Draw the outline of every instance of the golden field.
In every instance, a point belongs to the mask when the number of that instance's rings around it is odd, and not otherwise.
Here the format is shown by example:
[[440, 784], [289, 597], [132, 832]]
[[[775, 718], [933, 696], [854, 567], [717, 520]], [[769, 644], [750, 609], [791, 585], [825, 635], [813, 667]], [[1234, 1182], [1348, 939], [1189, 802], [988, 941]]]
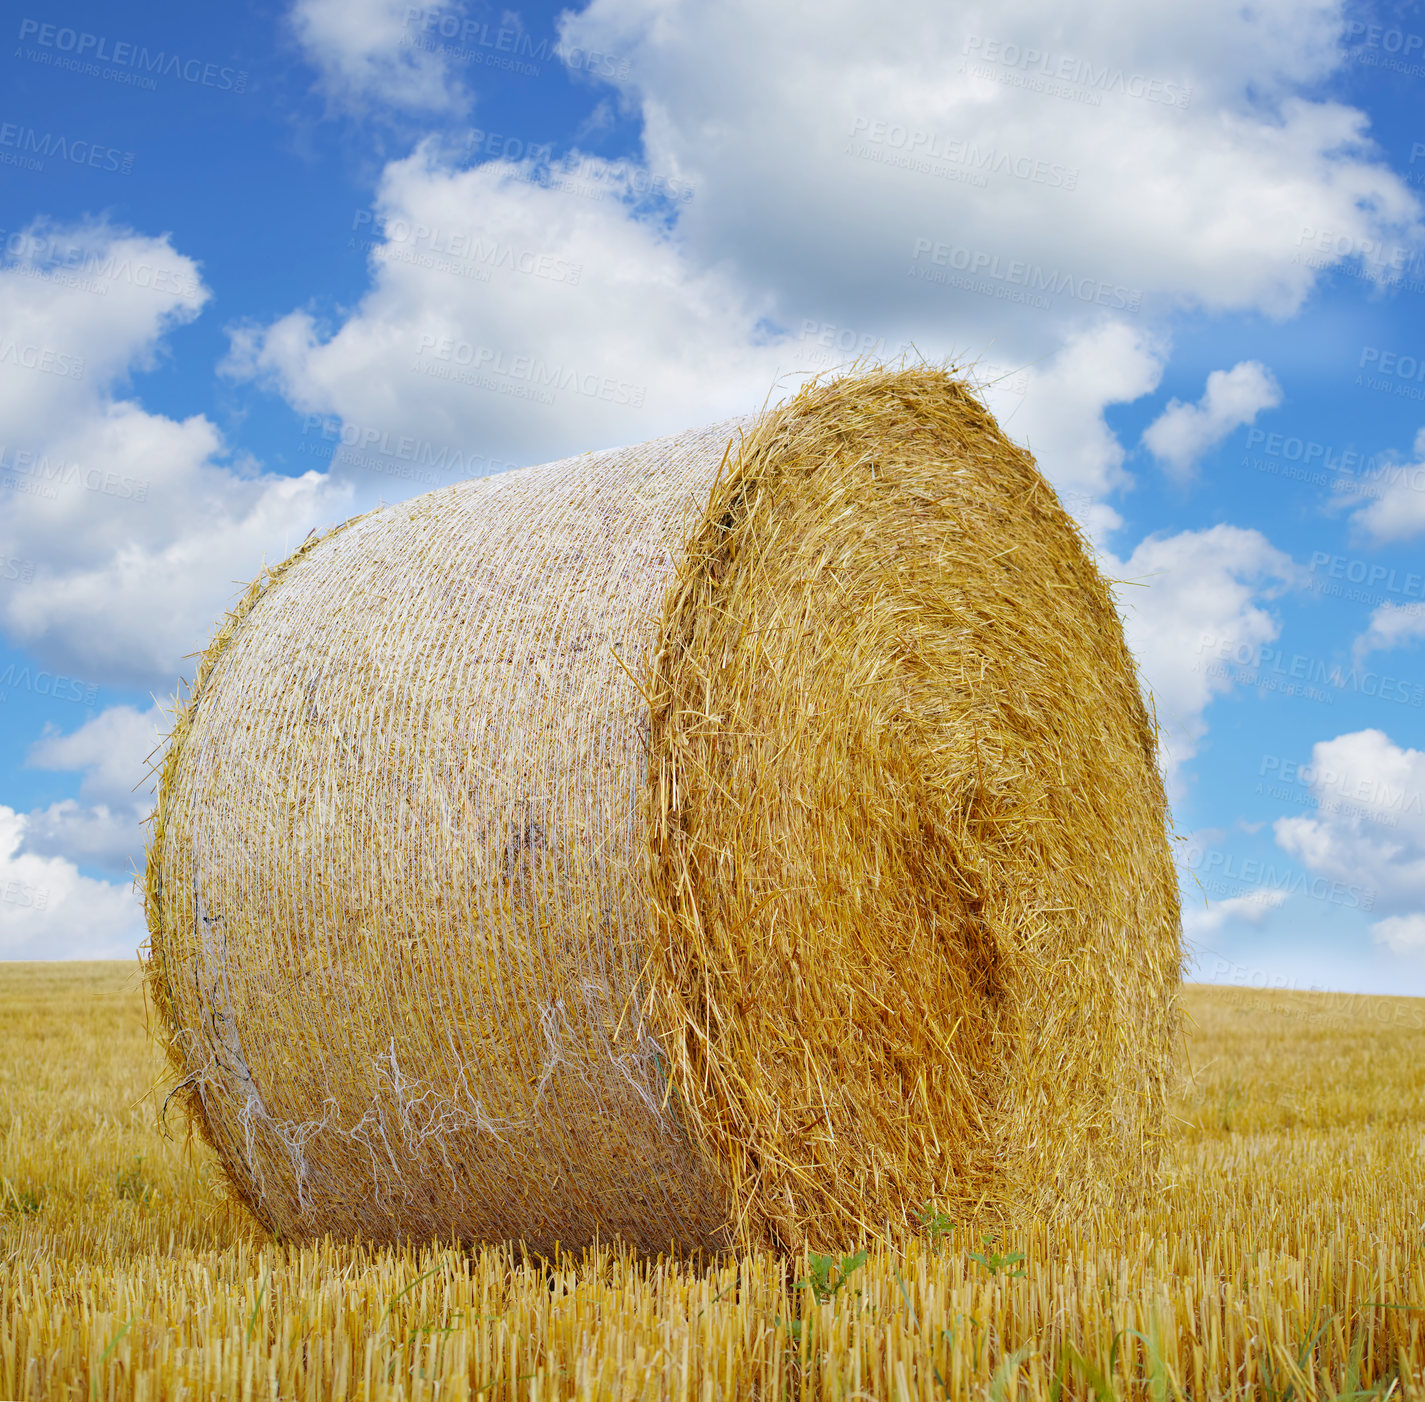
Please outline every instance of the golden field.
[[[1177, 1097], [1168, 1184], [1132, 1218], [1027, 1229], [990, 1244], [962, 1227], [930, 1231], [902, 1254], [874, 1253], [839, 1285], [834, 1269], [811, 1289], [814, 1263], [755, 1256], [704, 1269], [600, 1255], [547, 1268], [498, 1250], [372, 1250], [343, 1243], [297, 1246], [271, 1240], [221, 1197], [208, 1151], [159, 1134], [151, 1089], [161, 1068], [147, 1034], [137, 966], [125, 964], [0, 964], [0, 1399], [728, 1397], [1258, 1398], [1268, 1402], [1343, 1396], [1425, 1397], [1425, 1001], [1188, 987], [1188, 1056]], [[856, 1243], [827, 1240], [825, 1252], [852, 1251]]]

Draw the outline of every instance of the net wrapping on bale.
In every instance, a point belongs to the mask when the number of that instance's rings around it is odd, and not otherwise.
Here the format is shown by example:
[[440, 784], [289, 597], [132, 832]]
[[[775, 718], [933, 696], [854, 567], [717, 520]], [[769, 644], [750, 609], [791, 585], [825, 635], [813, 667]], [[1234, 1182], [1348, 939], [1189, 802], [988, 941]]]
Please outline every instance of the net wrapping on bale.
[[616, 1237], [644, 1250], [829, 1242], [902, 1230], [922, 1205], [1040, 1211], [1107, 1200], [1150, 1168], [1163, 1109], [1179, 965], [1177, 900], [1152, 732], [1107, 586], [1046, 482], [961, 382], [923, 367], [833, 380], [753, 419], [448, 487], [350, 521], [256, 581], [205, 653], [163, 764], [147, 873], [151, 987], [185, 1100], [241, 1198], [284, 1234], [522, 1240], [538, 1251]]

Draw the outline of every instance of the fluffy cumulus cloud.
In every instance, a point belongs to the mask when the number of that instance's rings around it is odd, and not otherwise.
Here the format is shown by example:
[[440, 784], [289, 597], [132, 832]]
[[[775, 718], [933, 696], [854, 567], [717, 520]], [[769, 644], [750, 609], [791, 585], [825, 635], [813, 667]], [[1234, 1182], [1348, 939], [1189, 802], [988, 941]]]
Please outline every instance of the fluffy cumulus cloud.
[[1404, 916], [1391, 916], [1372, 925], [1373, 934], [1377, 942], [1396, 954], [1409, 955], [1425, 955], [1425, 912]]
[[1185, 894], [1182, 921], [1183, 934], [1189, 939], [1201, 939], [1217, 933], [1226, 923], [1239, 921], [1255, 927], [1261, 925], [1271, 913], [1282, 905], [1287, 897], [1287, 891], [1271, 888], [1260, 888], [1238, 896], [1212, 901], [1192, 901], [1190, 894]]
[[1354, 652], [1358, 662], [1371, 652], [1411, 646], [1425, 639], [1425, 604], [1399, 604], [1387, 602], [1378, 606], [1372, 613], [1366, 631], [1356, 640]]
[[63, 857], [41, 855], [23, 850], [29, 820], [11, 808], [0, 805], [0, 959], [132, 958], [145, 934], [140, 898], [130, 884], [108, 882], [83, 876], [73, 862]]
[[456, 63], [438, 28], [432, 33], [420, 22], [423, 15], [438, 19], [444, 14], [459, 24], [464, 18], [464, 6], [413, 6], [405, 0], [296, 0], [290, 15], [291, 26], [304, 55], [317, 71], [319, 88], [337, 108], [362, 111], [383, 108], [424, 115], [457, 114], [467, 110], [472, 99]]
[[1418, 230], [1418, 205], [1374, 149], [1359, 111], [1296, 95], [1336, 66], [1344, 20], [1338, 0], [1270, 0], [1250, 6], [1219, 0], [1185, 9], [1110, 1], [1071, 19], [1049, 0], [1004, 7], [977, 0], [948, 9], [932, 0], [898, 6], [894, 24], [868, 26], [860, 6], [824, 6], [811, 26], [797, 9], [740, 1], [711, 7], [691, 0], [598, 0], [562, 21], [567, 41], [629, 57], [621, 91], [642, 112], [650, 168], [695, 187], [679, 225], [700, 259], [735, 265], [748, 285], [781, 289], [792, 315], [809, 306], [838, 320], [982, 347], [993, 337], [997, 353], [1024, 354], [1027, 324], [1052, 330], [1109, 312], [1135, 313], [1180, 305], [1287, 313], [1300, 306], [1322, 266]]
[[1238, 428], [1251, 423], [1260, 411], [1280, 404], [1282, 391], [1269, 370], [1256, 361], [1242, 361], [1228, 371], [1213, 371], [1208, 377], [1204, 394], [1195, 405], [1174, 399], [1143, 433], [1143, 442], [1178, 480], [1189, 480], [1200, 458]]
[[1013, 402], [1008, 392], [989, 387], [986, 397], [1006, 431], [1033, 451], [1067, 507], [1097, 536], [1118, 526], [1119, 518], [1102, 499], [1126, 483], [1123, 447], [1103, 417], [1108, 405], [1130, 402], [1153, 390], [1161, 377], [1165, 348], [1141, 328], [1118, 321], [1107, 321], [1074, 333], [1058, 353], [1027, 371], [1021, 402]]
[[100, 223], [71, 227], [33, 225], [0, 266], [0, 467], [7, 505], [0, 517], [0, 556], [21, 562], [18, 576], [0, 596], [0, 627], [49, 665], [92, 683], [115, 682], [170, 690], [182, 662], [231, 598], [235, 581], [254, 575], [265, 553], [278, 557], [315, 527], [347, 514], [352, 489], [311, 472], [298, 478], [265, 475], [233, 460], [216, 427], [201, 414], [179, 419], [149, 412], [127, 393], [132, 374], [157, 362], [167, 332], [197, 316], [208, 296], [196, 264], [163, 238], [150, 238]]
[[1206, 710], [1213, 699], [1233, 689], [1236, 673], [1230, 662], [1244, 650], [1251, 655], [1278, 636], [1279, 623], [1266, 604], [1271, 597], [1298, 582], [1299, 569], [1258, 531], [1223, 525], [1145, 539], [1123, 560], [1104, 552], [1100, 564], [1115, 579], [1127, 637], [1157, 713], [1164, 764], [1171, 785], [1179, 780], [1179, 767], [1195, 753], [1207, 729]]
[[28, 814], [23, 845], [26, 852], [48, 857], [61, 856], [120, 875], [131, 875], [141, 867], [144, 843], [141, 826], [152, 808], [152, 785], [149, 778], [150, 763], [168, 727], [168, 719], [157, 706], [143, 713], [130, 706], [117, 706], [106, 709], [72, 733], [47, 730], [30, 750], [27, 763], [37, 768], [82, 773], [79, 797], [61, 800]]
[[1366, 501], [1351, 517], [1352, 523], [1364, 537], [1376, 544], [1399, 544], [1425, 535], [1425, 427], [1417, 433], [1413, 446], [1413, 461], [1404, 463], [1393, 461], [1379, 465], [1373, 472]]
[[[1177, 305], [1288, 312], [1300, 305], [1324, 265], [1419, 230], [1416, 201], [1370, 144], [1360, 112], [1292, 96], [1337, 63], [1341, 20], [1335, 3], [1213, 4], [1190, 18], [1116, 2], [1070, 32], [1046, 0], [1015, 10], [916, 3], [869, 32], [857, 7], [830, 7], [810, 29], [794, 11], [745, 3], [711, 7], [674, 0], [597, 0], [560, 21], [563, 47], [620, 58], [585, 78], [612, 83], [643, 122], [643, 166], [531, 149], [529, 137], [424, 146], [386, 168], [372, 217], [353, 232], [371, 245], [371, 288], [351, 314], [328, 326], [301, 309], [237, 336], [229, 369], [265, 380], [306, 414], [332, 416], [361, 434], [438, 439], [497, 461], [603, 446], [754, 407], [828, 361], [823, 346], [884, 352], [911, 344], [930, 359], [981, 359], [1036, 372], [1013, 427], [1110, 528], [1100, 495], [1122, 483], [1121, 453], [1100, 412], [1156, 386], [1163, 353], [1148, 319]], [[1265, 403], [1267, 378], [1240, 367], [1211, 382], [1196, 433], [1218, 432], [1251, 395]], [[349, 40], [368, 54], [374, 29], [363, 17]]]
[[762, 324], [772, 303], [746, 291], [722, 269], [700, 267], [660, 221], [631, 217], [623, 200], [597, 193], [622, 176], [603, 162], [585, 168], [591, 195], [541, 184], [530, 165], [492, 160], [464, 170], [446, 163], [432, 141], [386, 168], [370, 224], [372, 286], [355, 312], [338, 327], [324, 331], [305, 310], [236, 334], [228, 370], [269, 383], [305, 413], [328, 415], [383, 435], [407, 435], [475, 449], [496, 460], [526, 459], [637, 440], [758, 408], [779, 376], [795, 376], [798, 356], [771, 342]]
[[1370, 891], [1375, 911], [1382, 916], [1371, 928], [1377, 941], [1398, 953], [1421, 952], [1425, 944], [1419, 937], [1425, 930], [1425, 751], [1398, 745], [1380, 729], [1365, 729], [1315, 744], [1311, 764], [1300, 776], [1317, 801], [1316, 816], [1280, 817], [1273, 826], [1278, 844], [1310, 871], [1328, 879], [1350, 883]]

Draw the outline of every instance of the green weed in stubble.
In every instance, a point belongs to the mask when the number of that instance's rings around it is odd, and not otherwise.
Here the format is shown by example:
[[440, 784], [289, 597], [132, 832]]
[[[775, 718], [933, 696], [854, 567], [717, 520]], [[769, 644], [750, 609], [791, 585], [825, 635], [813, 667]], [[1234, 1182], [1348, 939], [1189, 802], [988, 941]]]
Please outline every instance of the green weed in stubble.
[[145, 1206], [154, 1194], [154, 1189], [144, 1176], [142, 1169], [143, 1154], [134, 1155], [132, 1163], [128, 1166], [115, 1171], [114, 1177], [115, 1193], [117, 1197]]
[[929, 1238], [933, 1249], [938, 1251], [942, 1245], [944, 1237], [957, 1228], [957, 1223], [946, 1213], [938, 1209], [932, 1199], [919, 1208], [918, 1217], [922, 1228]]
[[133, 1322], [133, 1318], [129, 1317], [111, 1338], [101, 1356], [98, 1368], [94, 1370], [90, 1380], [90, 1392], [91, 1398], [97, 1398], [101, 1377], [116, 1347], [128, 1332]]
[[[809, 1252], [807, 1258], [807, 1275], [793, 1283], [791, 1289], [807, 1291], [816, 1302], [823, 1305], [833, 1303], [855, 1272], [865, 1265], [870, 1253], [864, 1248], [852, 1254], [835, 1255]], [[791, 1340], [800, 1346], [803, 1335], [803, 1321], [776, 1316], [776, 1326], [785, 1328]]]
[[44, 1196], [44, 1187], [18, 1187], [6, 1179], [0, 1179], [0, 1211], [7, 1215], [18, 1217], [30, 1216], [38, 1213], [43, 1204]]
[[1234, 1079], [1230, 1081], [1223, 1087], [1218, 1108], [1218, 1120], [1221, 1129], [1228, 1132], [1232, 1131], [1241, 1096], [1240, 1084]]
[[808, 1276], [794, 1283], [793, 1289], [809, 1289], [819, 1303], [831, 1303], [847, 1283], [851, 1275], [863, 1266], [868, 1258], [868, 1250], [862, 1249], [854, 1254], [842, 1255], [839, 1260], [834, 1256], [812, 1252], [808, 1254]]
[[978, 1264], [992, 1276], [998, 1277], [1003, 1272], [1008, 1279], [1022, 1278], [1027, 1274], [1020, 1264], [1025, 1260], [1025, 1254], [1021, 1251], [1012, 1251], [1003, 1254], [995, 1250], [996, 1235], [992, 1233], [982, 1234], [981, 1239], [984, 1251], [967, 1251], [968, 1258]]

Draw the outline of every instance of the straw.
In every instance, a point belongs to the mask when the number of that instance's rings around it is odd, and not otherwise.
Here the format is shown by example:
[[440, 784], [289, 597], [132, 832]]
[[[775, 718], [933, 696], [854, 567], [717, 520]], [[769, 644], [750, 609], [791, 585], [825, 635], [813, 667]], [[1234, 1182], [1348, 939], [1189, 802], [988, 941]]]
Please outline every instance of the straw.
[[267, 1226], [288, 1235], [522, 1241], [538, 1252], [616, 1238], [649, 1253], [897, 1235], [929, 1200], [971, 1211], [1048, 1213], [1118, 1200], [1152, 1174], [1175, 1023], [1179, 918], [1153, 734], [1107, 586], [1046, 482], [952, 373], [920, 366], [819, 383], [763, 416], [441, 489], [350, 521], [257, 580], [210, 644], [167, 746], [148, 861], [149, 977], [182, 1100], [219, 1155], [234, 1191]]

